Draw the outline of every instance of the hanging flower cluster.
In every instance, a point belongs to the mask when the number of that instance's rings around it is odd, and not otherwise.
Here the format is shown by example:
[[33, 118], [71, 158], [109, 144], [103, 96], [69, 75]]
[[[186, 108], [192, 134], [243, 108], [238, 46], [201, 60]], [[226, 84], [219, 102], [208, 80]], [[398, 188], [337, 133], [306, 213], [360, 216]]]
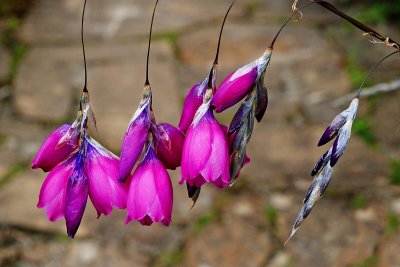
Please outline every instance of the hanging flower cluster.
[[[86, 4], [85, 0], [82, 16], [81, 34], [85, 72], [85, 83], [76, 120], [71, 124], [65, 124], [56, 129], [44, 142], [32, 163], [32, 168], [39, 168], [48, 173], [40, 191], [38, 208], [45, 208], [48, 219], [54, 221], [65, 218], [68, 237], [74, 237], [80, 224], [89, 197], [98, 214], [110, 215], [113, 208], [127, 209], [126, 224], [134, 220], [144, 225], [151, 225], [154, 221], [168, 226], [172, 219], [173, 195], [172, 183], [167, 169], [174, 170], [181, 166], [181, 177], [180, 184], [186, 184], [188, 195], [195, 203], [204, 184], [211, 183], [219, 189], [234, 184], [242, 169], [250, 160], [246, 153], [247, 147], [253, 132], [255, 118], [259, 123], [264, 116], [268, 105], [268, 93], [264, 83], [264, 77], [272, 55], [274, 43], [282, 30], [295, 14], [308, 5], [316, 3], [351, 22], [360, 29], [368, 29], [373, 37], [381, 38], [376, 32], [342, 13], [325, 1], [312, 1], [295, 10], [276, 35], [270, 45], [259, 58], [231, 73], [217, 87], [218, 56], [224, 24], [233, 5], [233, 1], [226, 13], [220, 31], [216, 55], [208, 76], [190, 89], [185, 99], [180, 120], [177, 127], [170, 124], [157, 122], [152, 105], [152, 91], [149, 80], [149, 57], [153, 22], [158, 0], [155, 2], [150, 29], [146, 69], [146, 77], [142, 98], [128, 125], [123, 141], [119, 158], [103, 147], [89, 136], [88, 121], [96, 128], [96, 121], [89, 103], [89, 94], [87, 88], [87, 70], [83, 37], [83, 22]], [[293, 226], [291, 238], [311, 211], [315, 203], [321, 198], [329, 183], [335, 164], [342, 155], [350, 138], [352, 124], [357, 112], [361, 87], [358, 94], [347, 109], [335, 117], [322, 136], [318, 145], [323, 145], [336, 138], [331, 147], [314, 166], [311, 175], [315, 177], [305, 196], [303, 206]], [[219, 123], [214, 115], [232, 107], [242, 101], [228, 128]], [[398, 51], [382, 59], [378, 64]]]
[[72, 125], [66, 124], [59, 127], [46, 139], [32, 163], [32, 168], [40, 168], [49, 173], [42, 186], [39, 197], [38, 208], [45, 208], [47, 216], [50, 221], [57, 221], [64, 216], [66, 223], [68, 236], [73, 238], [79, 226], [89, 197], [99, 216], [102, 214], [109, 215], [114, 207], [122, 209], [126, 208], [126, 185], [118, 182], [117, 178], [119, 159], [89, 136], [87, 126], [88, 118], [94, 123], [94, 116], [90, 108], [88, 91], [84, 89], [80, 101], [80, 108], [76, 119]]

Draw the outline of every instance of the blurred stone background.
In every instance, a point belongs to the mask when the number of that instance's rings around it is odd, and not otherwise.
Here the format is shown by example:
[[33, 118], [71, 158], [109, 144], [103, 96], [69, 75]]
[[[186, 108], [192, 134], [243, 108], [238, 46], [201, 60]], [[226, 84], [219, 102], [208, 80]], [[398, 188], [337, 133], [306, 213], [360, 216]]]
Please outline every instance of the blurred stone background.
[[[272, 267], [313, 266], [385, 267], [400, 266], [400, 91], [363, 98], [349, 146], [336, 168], [330, 185], [325, 195], [288, 245], [283, 247], [311, 179], [309, 173], [314, 163], [325, 150], [316, 146], [320, 136], [335, 115], [348, 105], [334, 106], [333, 101], [357, 88], [369, 68], [382, 57], [394, 50], [382, 45], [373, 44], [356, 29], [319, 7], [308, 7], [301, 22], [290, 24], [279, 37], [265, 80], [271, 102], [263, 122], [256, 125], [248, 151], [252, 161], [243, 171], [235, 186], [221, 190], [206, 185], [193, 211], [184, 188], [178, 185], [179, 170], [170, 173], [175, 188], [173, 223], [167, 228], [157, 225], [144, 227], [135, 222], [124, 226], [124, 211], [115, 210], [112, 216], [97, 219], [93, 208], [89, 202], [80, 228], [74, 241], [66, 238], [64, 220], [53, 223], [47, 221], [43, 211], [36, 208], [40, 186], [46, 175], [41, 170], [30, 170], [30, 162], [46, 136], [60, 123], [73, 121], [78, 107], [78, 98], [83, 85], [83, 66], [79, 34], [82, 0], [0, 0], [0, 266], [249, 266]], [[144, 81], [146, 45], [153, 1], [139, 0], [88, 0], [85, 30], [91, 100], [98, 122], [98, 139], [118, 155], [124, 131], [140, 99]], [[202, 80], [207, 74], [213, 60], [221, 21], [230, 1], [216, 0], [161, 0], [156, 14], [151, 56], [150, 75], [154, 96], [154, 108], [158, 120], [177, 124], [185, 94], [191, 85]], [[227, 21], [221, 46], [219, 82], [230, 72], [260, 56], [284, 20], [290, 14], [291, 0], [238, 0]], [[340, 8], [398, 40], [400, 1], [334, 1]], [[399, 79], [400, 62], [397, 56], [382, 65], [368, 82], [367, 86]], [[221, 121], [228, 123], [235, 111], [231, 109], [220, 116]]]

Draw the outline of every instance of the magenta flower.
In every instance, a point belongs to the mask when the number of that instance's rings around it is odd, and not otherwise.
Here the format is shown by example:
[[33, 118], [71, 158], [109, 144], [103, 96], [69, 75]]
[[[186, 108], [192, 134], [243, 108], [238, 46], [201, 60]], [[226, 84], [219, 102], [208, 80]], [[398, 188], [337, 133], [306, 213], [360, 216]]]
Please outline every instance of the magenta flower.
[[[187, 133], [183, 148], [181, 172], [182, 176], [180, 184], [186, 181], [190, 186], [200, 187], [205, 183], [210, 182], [220, 188], [224, 187], [229, 184], [230, 177], [229, 170], [229, 155], [227, 139], [223, 129], [216, 120], [210, 108], [210, 97], [198, 110], [194, 120]], [[204, 98], [207, 99], [207, 92]]]
[[[87, 129], [87, 122], [90, 117], [93, 122], [94, 118], [89, 105], [88, 92], [84, 91], [81, 98], [78, 116], [72, 126], [66, 125], [61, 126], [46, 139], [34, 160], [33, 166], [38, 166], [50, 170], [41, 188], [37, 208], [45, 208], [47, 216], [50, 221], [56, 221], [63, 217], [66, 219], [67, 233], [69, 237], [74, 237], [80, 224], [85, 209], [88, 196], [89, 196], [99, 216], [102, 214], [109, 215], [114, 207], [123, 209], [126, 205], [127, 187], [117, 181], [118, 169], [118, 158], [88, 136]], [[56, 159], [51, 158], [59, 148], [64, 152], [56, 154]]]
[[136, 219], [143, 225], [150, 225], [154, 222], [160, 222], [167, 227], [171, 223], [173, 200], [173, 194], [171, 181], [169, 176], [162, 163], [158, 159], [150, 142], [147, 148], [143, 159], [134, 172], [130, 183], [130, 187], [127, 200], [127, 211], [126, 224]]
[[138, 108], [134, 114], [130, 122], [127, 130], [124, 137], [122, 145], [120, 157], [119, 176], [118, 176], [120, 181], [124, 181], [127, 179], [131, 172], [140, 155], [147, 140], [149, 130], [151, 122], [150, 110], [151, 108], [151, 94], [150, 87], [146, 87], [144, 91], [144, 96], [140, 103]]
[[58, 128], [53, 132], [49, 135], [42, 145], [32, 163], [32, 169], [40, 168], [46, 172], [52, 170], [54, 167], [67, 158], [78, 148], [78, 143], [79, 137], [76, 130], [72, 128], [71, 124], [64, 124]]
[[[261, 90], [261, 86], [258, 86], [256, 83], [263, 84], [264, 74], [267, 67], [271, 58], [272, 50], [267, 49], [261, 57], [254, 61], [242, 67], [228, 75], [220, 85], [217, 89], [212, 100], [211, 104], [215, 109], [218, 113], [223, 111], [228, 108], [233, 106], [250, 93], [252, 89], [256, 86]], [[261, 94], [267, 94], [264, 92], [257, 92]], [[266, 106], [266, 103], [263, 104]], [[264, 101], [263, 99], [259, 99]]]
[[99, 216], [102, 214], [107, 215], [111, 213], [113, 206], [121, 209], [125, 208], [127, 187], [117, 182], [118, 158], [92, 139], [85, 138], [80, 148], [80, 150], [67, 160], [61, 163], [51, 170], [44, 182], [40, 191], [39, 200], [37, 207], [46, 209], [47, 218], [51, 221], [56, 221], [65, 216], [66, 221], [68, 236], [73, 237], [78, 229], [81, 220], [86, 206], [87, 197], [89, 196]]
[[193, 86], [188, 93], [185, 99], [180, 120], [178, 127], [183, 133], [187, 133], [186, 132], [190, 126], [195, 116], [196, 112], [203, 102], [203, 97], [205, 92], [207, 88], [208, 80], [208, 76], [205, 80]]
[[165, 168], [174, 170], [181, 165], [181, 161], [183, 145], [185, 137], [183, 133], [177, 128], [167, 123], [154, 124], [152, 131], [154, 139], [156, 154], [163, 164]]

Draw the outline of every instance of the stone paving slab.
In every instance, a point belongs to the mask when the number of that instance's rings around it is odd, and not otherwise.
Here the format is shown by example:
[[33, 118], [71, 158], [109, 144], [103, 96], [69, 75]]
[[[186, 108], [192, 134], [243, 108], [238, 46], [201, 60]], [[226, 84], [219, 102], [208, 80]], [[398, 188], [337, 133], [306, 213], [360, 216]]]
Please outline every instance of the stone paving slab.
[[[125, 38], [135, 36], [146, 36], [147, 34], [154, 3], [153, 1], [139, 0], [123, 0], [116, 3], [104, 0], [98, 0], [92, 3], [89, 1], [87, 6], [86, 21], [86, 38], [109, 40], [117, 38]], [[31, 44], [46, 43], [74, 42], [79, 35], [82, 1], [74, 0], [64, 0], [55, 2], [50, 0], [41, 0], [36, 2], [34, 7], [25, 21], [20, 33], [21, 39]], [[176, 0], [160, 2], [155, 20], [154, 33], [177, 31], [188, 28], [194, 25], [218, 19], [222, 19], [231, 1], [217, 1], [211, 0], [195, 1]], [[250, 0], [245, 0], [237, 3], [235, 7], [232, 11], [233, 16], [242, 14], [246, 11], [248, 4], [254, 2]]]

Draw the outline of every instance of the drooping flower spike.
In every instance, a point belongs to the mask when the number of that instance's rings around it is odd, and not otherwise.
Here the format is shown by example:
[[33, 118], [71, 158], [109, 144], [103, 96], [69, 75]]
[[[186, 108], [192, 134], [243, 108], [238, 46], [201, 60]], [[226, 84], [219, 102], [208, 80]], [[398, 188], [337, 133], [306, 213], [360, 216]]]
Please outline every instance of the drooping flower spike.
[[[229, 7], [225, 15], [220, 29], [216, 55], [208, 76], [201, 82], [193, 86], [189, 91], [185, 99], [179, 125], [180, 131], [187, 133], [185, 141], [186, 145], [183, 149], [182, 163], [182, 167], [181, 172], [183, 177], [180, 183], [186, 182], [188, 197], [192, 199], [194, 206], [200, 194], [202, 185], [207, 182], [212, 182], [219, 187], [225, 187], [227, 182], [221, 182], [226, 180], [226, 173], [223, 180], [220, 170], [213, 174], [211, 174], [212, 165], [210, 165], [215, 163], [210, 162], [207, 176], [204, 180], [201, 169], [207, 165], [206, 160], [203, 156], [209, 156], [217, 151], [216, 144], [211, 144], [214, 134], [218, 135], [218, 142], [223, 143], [225, 148], [227, 136], [223, 142], [221, 132], [218, 128], [222, 129], [225, 134], [223, 126], [216, 121], [210, 109], [209, 101], [215, 89], [219, 53], [223, 30], [227, 17], [235, 2], [234, 0]], [[202, 122], [203, 126], [197, 127], [197, 125], [204, 115], [209, 119], [204, 119], [207, 123]], [[223, 159], [224, 163], [221, 162], [220, 167], [225, 168], [225, 164], [229, 164], [229, 160], [226, 160], [224, 151], [224, 155]], [[205, 154], [201, 154], [201, 145], [206, 145]], [[200, 159], [199, 163], [202, 167], [198, 166], [194, 168], [193, 163]], [[206, 134], [206, 138], [202, 141], [202, 131]], [[189, 127], [193, 130], [189, 133], [188, 131]], [[214, 177], [218, 172], [220, 173], [218, 177]], [[208, 94], [206, 101], [206, 91]], [[196, 177], [191, 177], [196, 173]]]
[[180, 122], [180, 127], [182, 131], [187, 131], [182, 154], [182, 166], [181, 170], [182, 178], [180, 184], [187, 183], [188, 197], [192, 198], [195, 203], [200, 193], [202, 185], [209, 182], [221, 188], [229, 184], [229, 154], [227, 142], [227, 137], [223, 128], [214, 117], [210, 104], [214, 92], [216, 87], [216, 78], [219, 52], [223, 29], [228, 15], [235, 1], [233, 1], [229, 7], [224, 17], [219, 36], [216, 55], [208, 77], [203, 81], [192, 88], [186, 97]]
[[215, 58], [210, 72], [205, 79], [201, 82], [194, 85], [189, 91], [185, 98], [181, 116], [178, 128], [183, 132], [186, 133], [186, 132], [192, 123], [196, 113], [199, 108], [203, 103], [204, 95], [207, 89], [212, 87], [211, 86], [212, 81], [211, 78], [216, 79], [218, 63], [218, 60], [223, 29], [228, 15], [235, 2], [234, 0], [229, 7], [224, 17], [223, 22], [221, 26], [219, 36]]
[[117, 182], [118, 166], [118, 158], [90, 137], [88, 133], [88, 119], [95, 128], [96, 126], [95, 118], [89, 103], [89, 96], [87, 88], [87, 70], [83, 37], [83, 23], [86, 4], [85, 0], [82, 15], [81, 35], [85, 72], [85, 83], [80, 101], [80, 105], [77, 117], [72, 125], [66, 124], [59, 127], [46, 139], [32, 163], [32, 168], [42, 168], [45, 172], [50, 171], [41, 188], [39, 197], [38, 208], [45, 208], [47, 216], [50, 221], [57, 221], [64, 216], [66, 223], [68, 236], [73, 238], [78, 230], [86, 205], [89, 196], [99, 216], [102, 214], [109, 215], [114, 207], [125, 208], [126, 202], [127, 187]]
[[[123, 141], [120, 158], [119, 175], [120, 182], [128, 184], [129, 188], [126, 205], [127, 209], [126, 225], [133, 220], [137, 220], [144, 225], [150, 225], [154, 222], [159, 222], [166, 226], [171, 223], [173, 200], [173, 195], [172, 186], [169, 175], [165, 168], [174, 169], [180, 165], [182, 149], [184, 138], [183, 133], [175, 127], [167, 123], [158, 123], [155, 118], [152, 108], [152, 94], [149, 79], [149, 59], [153, 22], [158, 0], [156, 0], [154, 7], [151, 22], [147, 54], [146, 75], [146, 79], [143, 92], [143, 97], [139, 105], [130, 122]], [[138, 165], [132, 175], [131, 172], [142, 153], [143, 155]]]
[[158, 1], [156, 1], [153, 12], [151, 23], [148, 47], [146, 69], [146, 79], [143, 92], [143, 97], [129, 124], [123, 140], [120, 158], [119, 179], [122, 183], [129, 177], [134, 167], [142, 152], [150, 132], [153, 134], [153, 140], [155, 143], [155, 149], [157, 157], [161, 160], [166, 168], [171, 169], [175, 169], [180, 166], [182, 146], [183, 146], [184, 134], [177, 128], [167, 123], [158, 123], [155, 118], [152, 108], [152, 96], [151, 87], [149, 81], [149, 70], [148, 72], [151, 40], [152, 29], [155, 11], [158, 3]]
[[332, 145], [315, 164], [311, 172], [311, 176], [316, 176], [308, 189], [304, 199], [302, 208], [299, 213], [292, 228], [291, 234], [285, 244], [290, 240], [299, 228], [302, 222], [307, 218], [315, 204], [323, 195], [330, 181], [333, 172], [333, 168], [341, 156], [342, 156], [350, 138], [352, 125], [357, 113], [361, 91], [365, 82], [371, 74], [384, 60], [400, 51], [395, 51], [382, 59], [372, 67], [364, 79], [359, 88], [356, 97], [351, 102], [349, 107], [334, 118], [321, 137], [317, 146], [321, 146], [336, 138]]

